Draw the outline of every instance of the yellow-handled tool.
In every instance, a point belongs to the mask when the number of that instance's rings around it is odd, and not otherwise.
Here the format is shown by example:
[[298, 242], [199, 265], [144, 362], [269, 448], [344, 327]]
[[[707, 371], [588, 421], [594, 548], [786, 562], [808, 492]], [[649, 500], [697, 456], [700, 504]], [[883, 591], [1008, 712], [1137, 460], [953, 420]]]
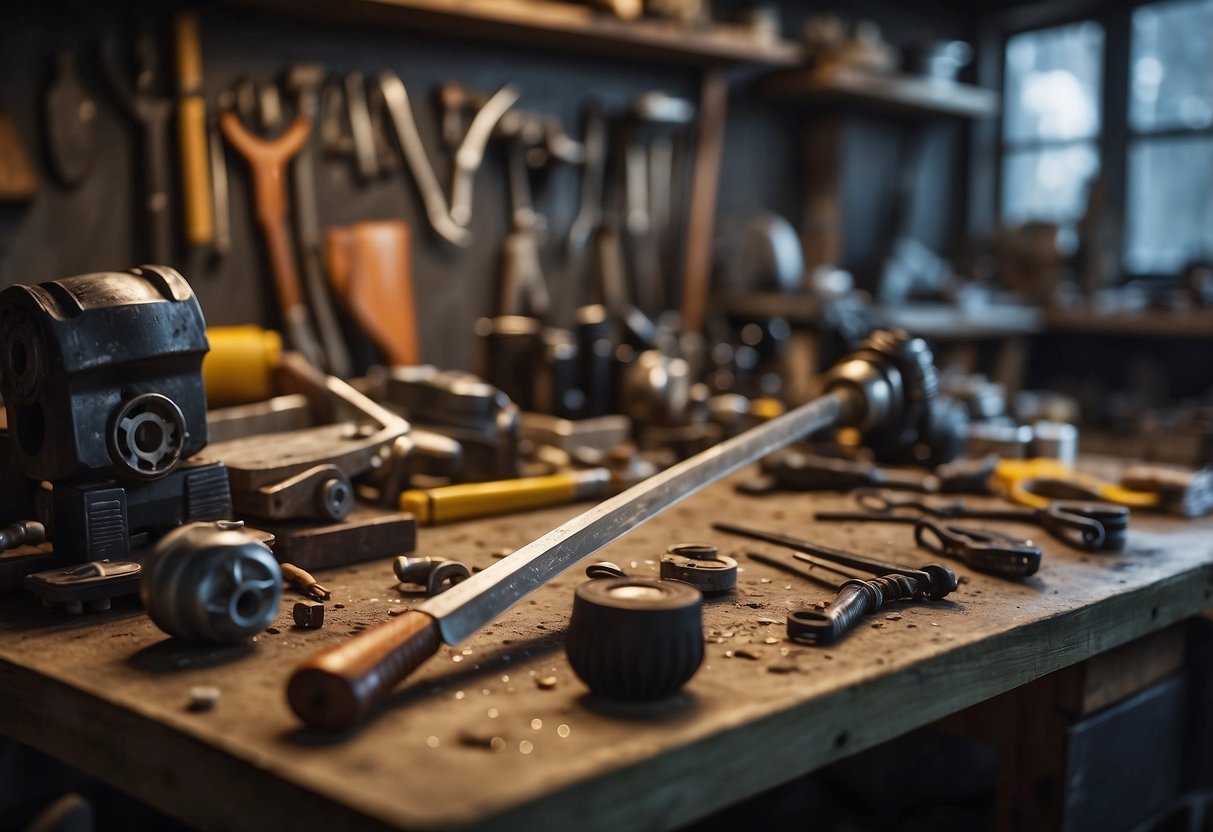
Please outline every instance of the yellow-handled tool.
[[414, 514], [419, 525], [438, 525], [463, 520], [515, 513], [532, 509], [559, 505], [604, 497], [612, 482], [611, 472], [605, 468], [593, 468], [543, 476], [451, 485], [425, 489], [414, 489], [403, 492], [398, 500], [400, 509]]
[[1015, 503], [1036, 508], [1046, 508], [1055, 500], [1093, 500], [1118, 504], [1134, 508], [1153, 508], [1159, 505], [1159, 493], [1155, 491], [1135, 491], [1078, 471], [1053, 458], [1034, 458], [1023, 460], [1001, 460], [996, 464], [992, 482], [995, 488]]
[[198, 15], [192, 11], [179, 13], [174, 22], [178, 84], [178, 130], [180, 143], [186, 238], [191, 245], [210, 245], [214, 240], [214, 230], [206, 107], [203, 91], [203, 74]]

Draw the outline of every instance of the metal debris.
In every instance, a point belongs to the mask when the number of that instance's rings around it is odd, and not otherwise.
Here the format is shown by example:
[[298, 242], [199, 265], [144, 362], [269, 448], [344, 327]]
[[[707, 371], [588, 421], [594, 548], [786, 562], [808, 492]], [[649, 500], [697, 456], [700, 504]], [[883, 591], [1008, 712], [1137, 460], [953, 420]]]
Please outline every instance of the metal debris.
[[553, 690], [557, 685], [557, 678], [554, 676], [547, 676], [545, 677], [537, 678], [536, 683], [537, 687], [542, 690]]
[[219, 688], [214, 686], [194, 686], [189, 689], [188, 711], [201, 712], [210, 710], [216, 706], [222, 693]]
[[323, 626], [325, 609], [322, 603], [311, 601], [302, 601], [294, 603], [293, 612], [293, 618], [296, 626], [306, 629], [317, 629]]

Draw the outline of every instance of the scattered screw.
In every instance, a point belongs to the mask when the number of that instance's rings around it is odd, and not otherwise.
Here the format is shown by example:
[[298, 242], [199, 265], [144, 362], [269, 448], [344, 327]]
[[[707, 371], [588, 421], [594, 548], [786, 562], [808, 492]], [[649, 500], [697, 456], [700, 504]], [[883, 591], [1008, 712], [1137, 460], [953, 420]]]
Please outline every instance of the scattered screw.
[[321, 603], [308, 601], [296, 602], [293, 608], [293, 618], [296, 626], [306, 629], [317, 629], [323, 626], [325, 606]]
[[189, 698], [188, 711], [199, 712], [207, 711], [215, 707], [221, 696], [220, 688], [213, 686], [192, 686], [188, 692]]

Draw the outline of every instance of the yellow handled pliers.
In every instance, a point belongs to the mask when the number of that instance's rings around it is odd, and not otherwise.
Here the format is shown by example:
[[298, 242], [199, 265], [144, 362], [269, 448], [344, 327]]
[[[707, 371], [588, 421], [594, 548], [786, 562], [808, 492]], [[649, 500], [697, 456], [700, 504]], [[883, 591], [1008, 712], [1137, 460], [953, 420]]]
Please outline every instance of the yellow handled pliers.
[[1155, 491], [1135, 491], [1075, 470], [1053, 458], [1034, 458], [1021, 460], [1001, 460], [996, 464], [992, 482], [995, 488], [1010, 500], [1018, 504], [1038, 508], [1045, 508], [1055, 500], [1092, 500], [1117, 504], [1134, 508], [1153, 508], [1159, 506], [1161, 496]]

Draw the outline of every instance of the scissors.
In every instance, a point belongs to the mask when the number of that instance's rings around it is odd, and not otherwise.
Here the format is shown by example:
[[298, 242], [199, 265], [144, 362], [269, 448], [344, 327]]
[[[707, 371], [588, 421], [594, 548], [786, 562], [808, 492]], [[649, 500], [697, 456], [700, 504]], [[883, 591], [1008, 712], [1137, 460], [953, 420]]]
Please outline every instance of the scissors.
[[1020, 505], [1045, 510], [1055, 500], [1097, 501], [1135, 508], [1156, 508], [1161, 503], [1158, 491], [1137, 491], [1079, 472], [1055, 459], [1045, 458], [999, 460], [993, 471], [992, 484], [1011, 501]]
[[885, 522], [916, 522], [919, 518], [997, 520], [1030, 523], [1039, 526], [1056, 539], [1073, 547], [1088, 551], [1121, 551], [1127, 542], [1127, 530], [1130, 513], [1128, 507], [1098, 502], [1055, 500], [1040, 508], [980, 508], [971, 506], [960, 500], [944, 503], [930, 503], [919, 497], [898, 498], [875, 490], [860, 490], [854, 494], [863, 511], [849, 512], [818, 512], [813, 517], [821, 521]]

